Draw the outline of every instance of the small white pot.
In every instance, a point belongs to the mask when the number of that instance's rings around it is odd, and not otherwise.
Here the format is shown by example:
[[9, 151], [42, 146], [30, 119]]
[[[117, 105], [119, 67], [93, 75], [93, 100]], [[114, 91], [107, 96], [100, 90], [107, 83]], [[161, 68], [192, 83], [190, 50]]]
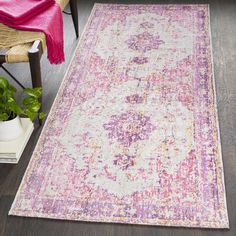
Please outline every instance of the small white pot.
[[20, 118], [17, 115], [17, 117], [11, 120], [7, 121], [0, 121], [0, 141], [8, 141], [13, 140], [19, 137], [23, 132], [23, 130]]

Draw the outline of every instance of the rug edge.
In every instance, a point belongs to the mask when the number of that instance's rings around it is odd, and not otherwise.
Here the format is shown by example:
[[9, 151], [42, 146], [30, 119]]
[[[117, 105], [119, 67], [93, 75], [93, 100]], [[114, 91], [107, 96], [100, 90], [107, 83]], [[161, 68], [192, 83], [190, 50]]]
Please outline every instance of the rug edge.
[[23, 183], [26, 177], [27, 172], [30, 168], [33, 161], [33, 156], [38, 147], [41, 137], [43, 136], [49, 121], [49, 119], [52, 115], [54, 111], [53, 107], [54, 107], [55, 104], [60, 96], [59, 95], [63, 88], [64, 82], [65, 84], [67, 76], [69, 73], [73, 60], [76, 55], [76, 53], [80, 46], [83, 40], [84, 34], [85, 33], [88, 26], [91, 23], [92, 17], [94, 14], [97, 7], [96, 4], [94, 4], [87, 21], [85, 25], [82, 33], [77, 45], [74, 50], [73, 54], [71, 58], [67, 68], [60, 85], [56, 95], [52, 104], [49, 112], [47, 117], [40, 134], [37, 141], [34, 149], [32, 153], [29, 161], [22, 178], [21, 179], [19, 187], [17, 189], [14, 199], [12, 203], [9, 212], [8, 210], [8, 215], [10, 215], [14, 208], [20, 192], [23, 185]]
[[31, 217], [29, 218], [48, 219], [57, 220], [62, 221], [62, 220], [78, 222], [99, 223], [112, 223], [116, 224], [137, 225], [149, 226], [168, 227], [181, 228], [192, 229], [190, 228], [199, 229], [218, 229], [216, 230], [230, 229], [229, 224], [226, 222], [222, 223], [222, 221], [216, 222], [217, 223], [212, 222], [201, 224], [202, 223], [196, 224], [190, 224], [190, 222], [186, 222], [176, 223], [176, 221], [173, 223], [165, 223], [169, 221], [167, 219], [166, 221], [160, 220], [155, 223], [146, 222], [126, 221], [123, 222], [122, 220], [107, 219], [101, 220], [101, 218], [97, 219], [97, 218], [86, 219], [88, 218], [76, 218], [72, 219], [69, 217], [60, 217], [52, 215], [38, 214], [37, 216], [29, 214], [12, 213], [8, 216], [25, 217], [23, 218]]
[[216, 115], [216, 119], [217, 133], [219, 140], [218, 146], [219, 148], [219, 160], [222, 168], [222, 172], [221, 181], [222, 187], [224, 191], [223, 198], [225, 210], [226, 212], [225, 211], [227, 218], [228, 228], [230, 228], [228, 210], [227, 203], [226, 184], [224, 172], [225, 168], [224, 167], [223, 158], [222, 145], [220, 127], [219, 120], [219, 116], [217, 100], [216, 87], [215, 66], [214, 61], [213, 46], [212, 35], [211, 24], [210, 5], [209, 3], [208, 5], [207, 11], [208, 13], [208, 19], [209, 24], [208, 26], [209, 30], [210, 44], [211, 62], [212, 66], [212, 82], [214, 97], [214, 107]]

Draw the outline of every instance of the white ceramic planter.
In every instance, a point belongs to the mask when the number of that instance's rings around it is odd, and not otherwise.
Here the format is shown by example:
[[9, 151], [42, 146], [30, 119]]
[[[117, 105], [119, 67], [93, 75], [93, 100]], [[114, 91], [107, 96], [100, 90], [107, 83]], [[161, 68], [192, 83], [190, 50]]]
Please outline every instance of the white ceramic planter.
[[11, 120], [7, 121], [0, 121], [0, 141], [8, 141], [13, 140], [17, 138], [22, 134], [23, 130], [20, 118], [17, 115], [17, 117]]

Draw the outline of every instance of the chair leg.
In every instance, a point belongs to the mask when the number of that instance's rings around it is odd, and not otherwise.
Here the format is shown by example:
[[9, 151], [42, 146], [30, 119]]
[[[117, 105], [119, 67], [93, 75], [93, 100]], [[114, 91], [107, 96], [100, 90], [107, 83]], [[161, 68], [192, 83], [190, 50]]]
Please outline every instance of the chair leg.
[[77, 0], [70, 0], [69, 4], [70, 3], [71, 12], [74, 26], [77, 39], [79, 36], [79, 31], [78, 16], [78, 11], [77, 4]]
[[[34, 45], [32, 47], [28, 52], [30, 68], [31, 73], [32, 85], [33, 88], [38, 87], [42, 87], [41, 72], [40, 64], [40, 60], [42, 52], [41, 43], [36, 41]], [[41, 107], [39, 113], [42, 109], [42, 96], [40, 99]], [[41, 120], [39, 120], [39, 124], [41, 125], [42, 124]]]

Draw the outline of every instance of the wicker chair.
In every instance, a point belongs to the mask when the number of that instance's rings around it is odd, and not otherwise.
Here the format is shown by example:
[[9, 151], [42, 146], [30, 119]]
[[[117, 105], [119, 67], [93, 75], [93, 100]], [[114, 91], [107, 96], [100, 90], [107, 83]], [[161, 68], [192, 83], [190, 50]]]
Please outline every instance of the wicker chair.
[[[40, 64], [40, 60], [46, 45], [46, 42], [44, 33], [38, 32], [33, 32], [17, 30], [8, 27], [0, 23], [0, 32], [4, 32], [11, 34], [9, 38], [14, 40], [11, 43], [12, 47], [7, 47], [1, 46], [1, 40], [4, 46], [4, 38], [3, 33], [0, 36], [3, 39], [0, 39], [0, 49], [5, 51], [0, 53], [0, 67], [17, 82], [20, 86], [24, 88], [24, 86], [2, 65], [5, 63], [12, 63], [29, 62], [32, 82], [32, 87], [42, 87], [41, 74]], [[56, 0], [60, 6], [63, 11], [68, 3], [70, 4], [71, 12], [72, 17], [76, 35], [77, 38], [79, 36], [77, 4], [77, 0]], [[15, 39], [19, 39], [19, 45], [17, 40], [14, 41]], [[8, 44], [10, 42], [5, 42]]]

